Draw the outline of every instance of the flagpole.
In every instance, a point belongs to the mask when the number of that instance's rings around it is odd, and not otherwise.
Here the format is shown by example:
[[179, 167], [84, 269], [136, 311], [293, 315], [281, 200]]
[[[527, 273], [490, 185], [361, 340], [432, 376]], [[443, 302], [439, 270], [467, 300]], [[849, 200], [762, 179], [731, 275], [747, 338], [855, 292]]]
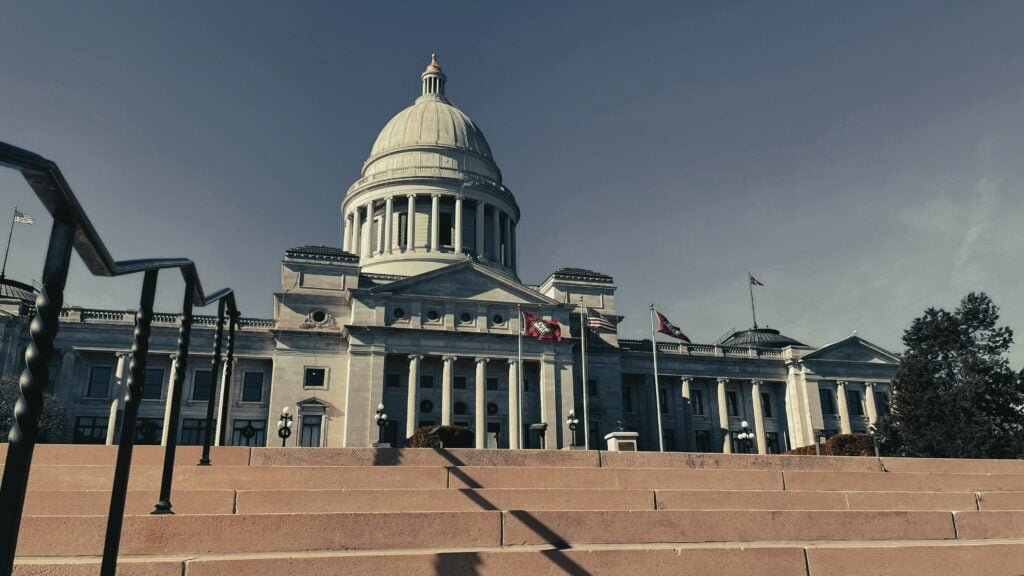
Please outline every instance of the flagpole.
[[582, 369], [582, 380], [583, 384], [582, 389], [583, 398], [584, 444], [584, 449], [589, 451], [589, 414], [588, 410], [589, 398], [589, 388], [587, 375], [586, 345], [588, 337], [588, 329], [586, 326], [587, 310], [581, 295], [580, 299], [581, 305], [581, 347]]
[[758, 328], [756, 320], [756, 311], [754, 303], [754, 299], [752, 287], [753, 287], [753, 279], [752, 275], [748, 271], [748, 285], [750, 292], [750, 296], [752, 312], [753, 320], [753, 327], [755, 331]]
[[655, 409], [657, 420], [657, 429], [659, 451], [664, 452], [662, 423], [660, 407], [660, 391], [657, 360], [657, 346], [654, 319], [654, 307], [652, 302], [649, 307], [650, 311], [652, 342], [652, 350], [654, 374], [654, 385], [656, 404]]
[[15, 216], [18, 211], [15, 205], [11, 220], [9, 235], [5, 252], [2, 268], [0, 268], [0, 279], [4, 279], [5, 277], [6, 266], [8, 259], [9, 252], [11, 244], [15, 222]]
[[519, 438], [519, 449], [525, 449], [523, 431], [525, 427], [523, 421], [523, 400], [522, 396], [523, 388], [523, 373], [524, 369], [522, 355], [522, 337], [524, 326], [521, 304], [517, 304], [518, 318], [518, 358], [517, 381], [516, 408], [518, 416], [518, 429], [516, 432]]

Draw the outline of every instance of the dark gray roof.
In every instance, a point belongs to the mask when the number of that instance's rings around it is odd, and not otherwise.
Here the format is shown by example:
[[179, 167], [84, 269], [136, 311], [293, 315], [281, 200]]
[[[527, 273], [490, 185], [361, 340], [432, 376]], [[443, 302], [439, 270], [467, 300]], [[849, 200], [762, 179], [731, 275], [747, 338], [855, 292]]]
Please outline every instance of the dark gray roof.
[[593, 282], [604, 283], [608, 284], [613, 283], [613, 278], [608, 275], [587, 269], [568, 267], [564, 267], [555, 271], [552, 276], [558, 279], [562, 279]]
[[793, 339], [781, 334], [778, 330], [767, 328], [755, 328], [736, 332], [720, 344], [724, 347], [766, 348], [771, 349], [781, 349], [791, 345], [799, 346], [803, 346], [803, 344]]
[[319, 260], [337, 262], [358, 263], [359, 259], [356, 255], [345, 251], [335, 247], [306, 245], [305, 246], [288, 249], [285, 255], [288, 258], [298, 258], [312, 260]]
[[26, 302], [33, 302], [36, 296], [35, 292], [35, 288], [30, 285], [26, 284], [6, 278], [0, 278], [0, 298], [20, 300]]

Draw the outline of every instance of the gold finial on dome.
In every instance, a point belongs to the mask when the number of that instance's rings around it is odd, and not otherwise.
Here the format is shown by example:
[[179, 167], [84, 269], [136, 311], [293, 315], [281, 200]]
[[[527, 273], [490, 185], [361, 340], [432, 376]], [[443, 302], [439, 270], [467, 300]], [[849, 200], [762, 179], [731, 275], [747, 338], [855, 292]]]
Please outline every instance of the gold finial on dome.
[[426, 69], [424, 73], [437, 73], [442, 71], [442, 70], [437, 61], [436, 57], [436, 53], [431, 53], [431, 60]]
[[423, 96], [434, 96], [443, 98], [444, 94], [444, 90], [445, 76], [437, 62], [436, 53], [431, 55], [431, 60], [425, 70], [421, 75], [423, 82], [423, 88], [422, 92]]

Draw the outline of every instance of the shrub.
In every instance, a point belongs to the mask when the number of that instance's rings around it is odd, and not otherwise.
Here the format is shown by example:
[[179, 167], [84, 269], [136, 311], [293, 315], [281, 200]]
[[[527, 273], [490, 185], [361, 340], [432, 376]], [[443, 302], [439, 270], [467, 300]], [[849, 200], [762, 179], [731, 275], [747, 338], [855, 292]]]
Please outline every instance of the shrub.
[[468, 428], [460, 426], [425, 426], [419, 428], [407, 442], [407, 447], [418, 448], [475, 448], [475, 433]]
[[[55, 396], [49, 393], [44, 393], [42, 410], [38, 425], [39, 426], [39, 443], [55, 443], [65, 441], [66, 428], [64, 411], [60, 406]], [[8, 434], [14, 422], [13, 414], [15, 405], [20, 395], [20, 389], [18, 380], [11, 378], [0, 378], [0, 441], [4, 442], [8, 441]]]
[[[842, 434], [833, 436], [819, 446], [821, 455], [836, 456], [874, 456], [874, 445], [870, 434]], [[814, 444], [791, 450], [785, 453], [793, 455], [816, 455]]]

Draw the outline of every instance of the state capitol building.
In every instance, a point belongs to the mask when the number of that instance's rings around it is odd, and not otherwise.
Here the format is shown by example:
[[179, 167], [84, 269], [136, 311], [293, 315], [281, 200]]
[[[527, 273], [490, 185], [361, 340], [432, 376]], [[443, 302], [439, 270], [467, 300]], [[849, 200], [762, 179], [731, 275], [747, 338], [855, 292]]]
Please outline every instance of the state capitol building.
[[[227, 396], [219, 398], [210, 370], [214, 317], [196, 316], [183, 395], [179, 443], [202, 444], [208, 401], [218, 402], [217, 437], [230, 445], [279, 446], [275, 424], [284, 405], [296, 415], [290, 446], [362, 447], [378, 441], [377, 406], [382, 403], [389, 418], [381, 433], [383, 440], [399, 446], [419, 427], [440, 424], [464, 425], [476, 431], [478, 448], [566, 448], [572, 443], [566, 418], [572, 411], [580, 420], [574, 444], [605, 449], [604, 435], [620, 427], [638, 432], [640, 449], [657, 450], [659, 413], [665, 451], [739, 452], [745, 448], [735, 437], [745, 419], [757, 437], [752, 451], [772, 454], [813, 443], [815, 436], [864, 431], [886, 412], [898, 357], [855, 335], [815, 348], [767, 327], [739, 331], [717, 344], [657, 343], [659, 380], [655, 383], [650, 340], [621, 340], [614, 330], [581, 330], [581, 304], [617, 324], [615, 279], [598, 271], [562, 267], [534, 285], [520, 280], [517, 242], [522, 214], [479, 126], [446, 98], [446, 76], [433, 58], [421, 77], [421, 96], [385, 124], [342, 202], [343, 247], [303, 246], [284, 251], [280, 291], [274, 294], [273, 319], [241, 318]], [[66, 411], [69, 443], [117, 443], [134, 311], [64, 308], [48, 387]], [[139, 443], [161, 443], [179, 314], [156, 314], [137, 431]], [[0, 374], [14, 378], [22, 369], [33, 287], [4, 279], [0, 283]], [[560, 325], [561, 341], [523, 337], [519, 366], [519, 309]], [[515, 408], [520, 369], [522, 381], [522, 419]], [[586, 382], [582, 382], [582, 339], [586, 337]], [[590, 422], [583, 422], [585, 396]]]

